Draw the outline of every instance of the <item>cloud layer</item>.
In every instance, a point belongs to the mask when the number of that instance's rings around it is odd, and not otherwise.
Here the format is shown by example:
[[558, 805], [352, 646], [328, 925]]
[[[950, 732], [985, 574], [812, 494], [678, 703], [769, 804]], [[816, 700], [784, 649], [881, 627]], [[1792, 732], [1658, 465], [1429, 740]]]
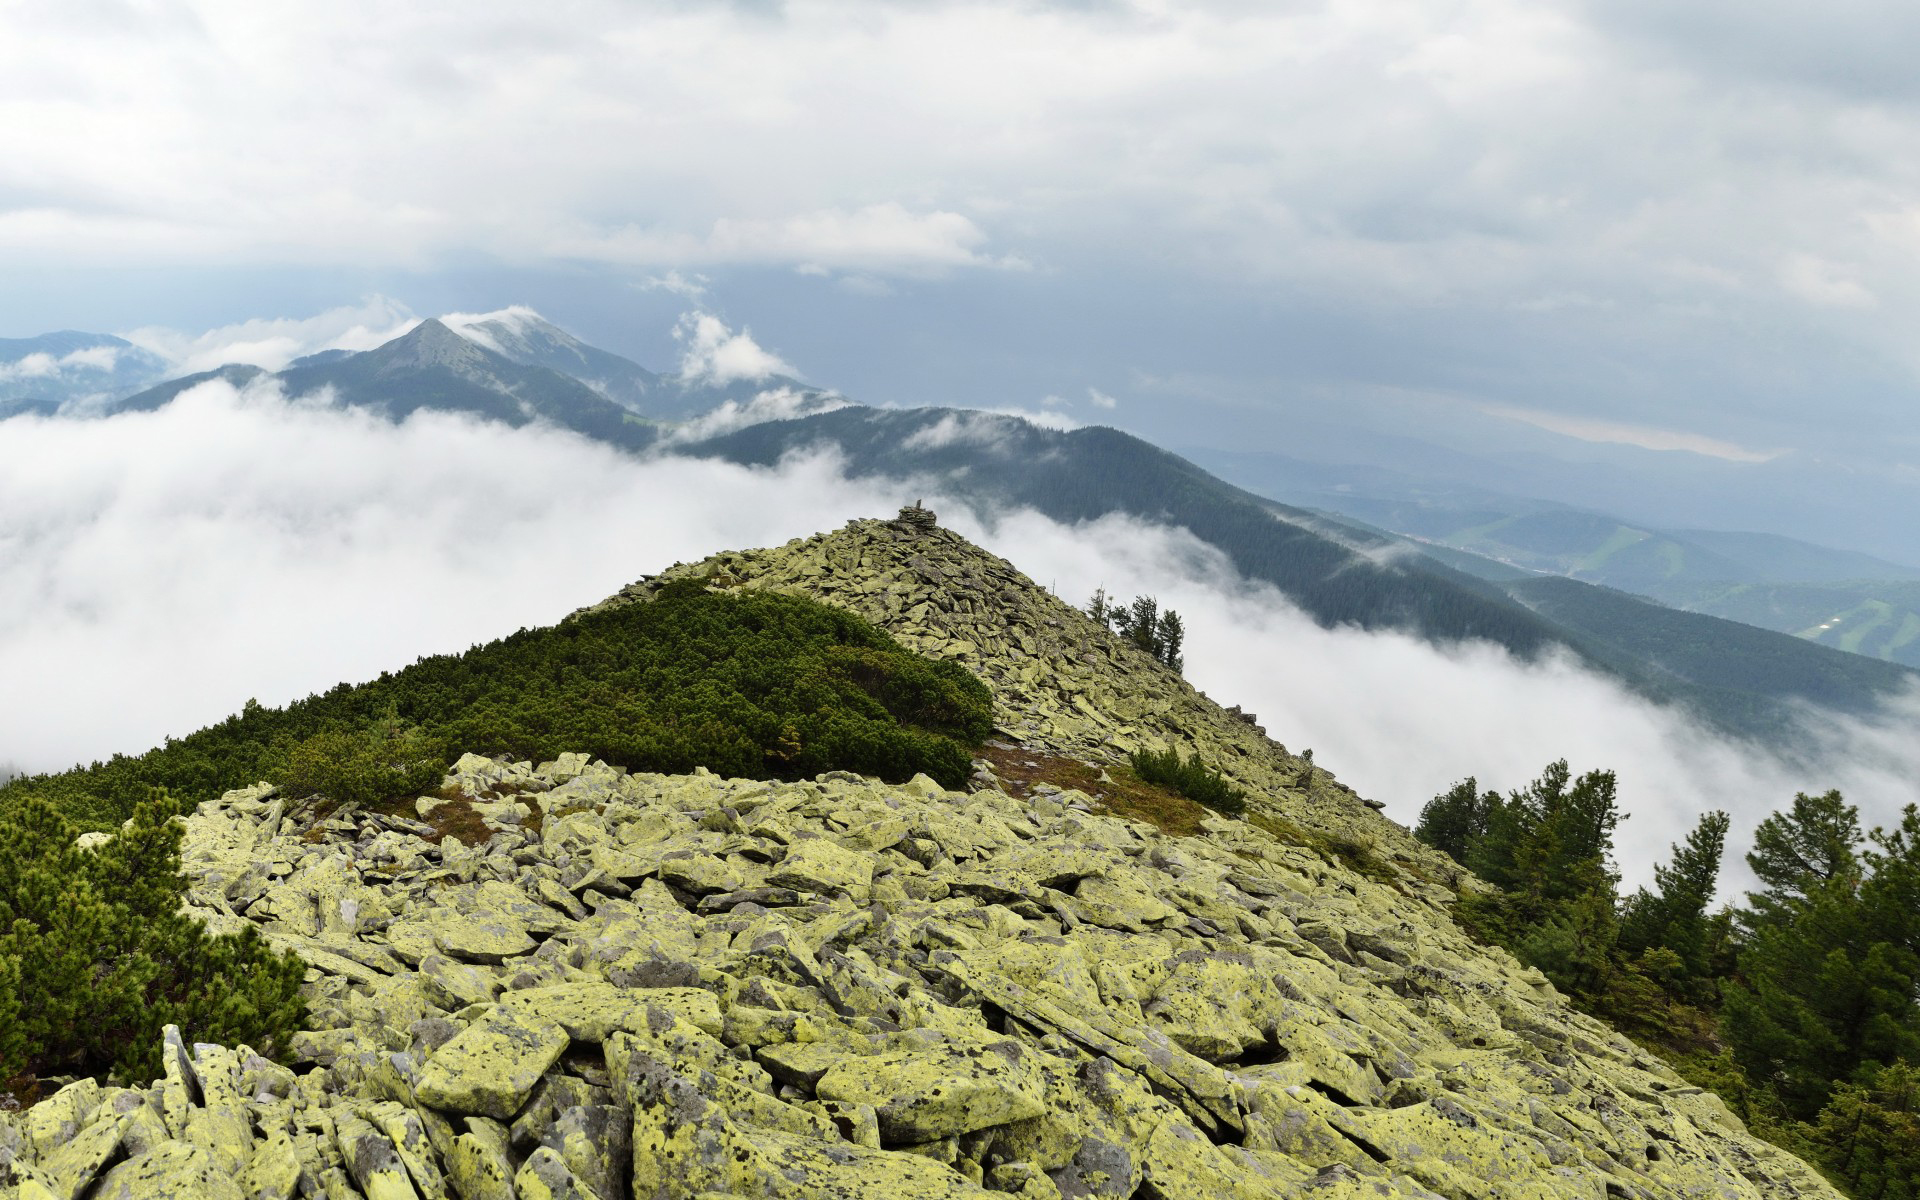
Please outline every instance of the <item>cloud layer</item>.
[[641, 575], [725, 548], [770, 544], [892, 511], [902, 495], [925, 495], [947, 520], [1075, 603], [1100, 586], [1120, 596], [1151, 592], [1187, 618], [1189, 677], [1218, 700], [1255, 710], [1273, 735], [1412, 822], [1424, 800], [1468, 773], [1499, 789], [1520, 786], [1553, 758], [1618, 770], [1630, 819], [1622, 831], [1622, 866], [1637, 880], [1707, 808], [1730, 808], [1738, 837], [1797, 790], [1839, 786], [1879, 821], [1912, 796], [1920, 755], [1908, 733], [1920, 705], [1883, 725], [1830, 724], [1821, 763], [1798, 767], [1723, 741], [1564, 662], [1520, 663], [1487, 646], [1440, 651], [1404, 636], [1319, 629], [1268, 589], [1247, 586], [1210, 550], [1184, 533], [1113, 519], [1071, 529], [1022, 513], [983, 528], [923, 483], [847, 482], [830, 460], [802, 458], [768, 471], [676, 459], [637, 460], [560, 431], [506, 428], [426, 413], [397, 425], [213, 383], [160, 411], [85, 422], [16, 418], [0, 426], [0, 560], [0, 751], [0, 762], [38, 771], [147, 747], [225, 716], [250, 697], [274, 704], [559, 617]]
[[[1920, 441], [1913, 419], [1920, 359], [1920, 96], [1889, 51], [1915, 20], [1900, 0], [1847, 0], [1810, 16], [1787, 5], [1574, 0], [1114, 3], [590, 0], [555, 8], [493, 1], [387, 9], [299, 0], [266, 15], [233, 0], [15, 5], [0, 50], [0, 260], [65, 298], [188, 277], [225, 312], [295, 310], [375, 285], [441, 309], [532, 302], [576, 328], [644, 281], [721, 290], [769, 341], [805, 350], [810, 375], [870, 401], [995, 403], [1101, 387], [1135, 427], [1187, 447], [1280, 443], [1302, 415], [1394, 421], [1392, 397], [1424, 399], [1421, 438], [1511, 451], [1538, 434], [1554, 468], [1600, 443], [1719, 463], [1791, 448], [1807, 469], [1764, 473], [1713, 519], [1894, 552], [1894, 533], [1865, 536], [1824, 498], [1840, 488], [1860, 514], [1911, 507]], [[276, 366], [304, 336], [242, 327], [225, 355]], [[31, 334], [51, 303], [25, 285], [0, 305]], [[1599, 506], [1611, 493], [1567, 483], [1552, 498]], [[170, 345], [178, 361], [213, 366], [221, 347]], [[569, 311], [554, 280], [604, 288]], [[1697, 472], [1662, 497], [1720, 494]], [[1132, 370], [1173, 386], [1120, 389]]]

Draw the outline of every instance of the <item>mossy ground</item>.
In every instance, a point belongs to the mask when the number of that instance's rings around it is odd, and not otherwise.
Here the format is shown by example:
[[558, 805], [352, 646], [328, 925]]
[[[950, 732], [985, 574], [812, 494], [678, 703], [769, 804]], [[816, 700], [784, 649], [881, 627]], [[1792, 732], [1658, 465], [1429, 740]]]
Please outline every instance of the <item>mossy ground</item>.
[[1172, 836], [1187, 837], [1201, 833], [1200, 822], [1210, 814], [1206, 808], [1168, 788], [1142, 781], [1128, 766], [1098, 767], [1074, 758], [1000, 744], [989, 744], [981, 752], [1010, 795], [1028, 799], [1039, 784], [1080, 791], [1095, 801], [1099, 812], [1145, 822]]

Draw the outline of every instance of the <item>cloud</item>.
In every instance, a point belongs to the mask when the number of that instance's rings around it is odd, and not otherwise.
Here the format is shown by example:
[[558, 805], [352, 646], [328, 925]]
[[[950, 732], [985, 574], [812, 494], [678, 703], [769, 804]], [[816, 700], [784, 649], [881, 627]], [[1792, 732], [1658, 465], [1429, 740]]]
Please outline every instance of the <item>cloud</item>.
[[684, 346], [680, 370], [680, 378], [686, 382], [723, 386], [730, 383], [760, 381], [775, 375], [796, 376], [798, 372], [779, 357], [761, 347], [744, 327], [736, 333], [721, 319], [703, 310], [684, 314], [674, 329], [674, 338]]
[[530, 328], [545, 323], [545, 318], [533, 308], [523, 305], [512, 305], [505, 308], [481, 313], [460, 312], [444, 314], [438, 318], [441, 322], [470, 340], [498, 354], [506, 352], [491, 331], [482, 326], [500, 326], [512, 333], [523, 334]]
[[[0, 556], [0, 679], [0, 763], [40, 771], [148, 747], [227, 716], [251, 696], [272, 705], [557, 618], [647, 573], [728, 548], [773, 544], [893, 510], [920, 483], [845, 479], [830, 456], [796, 456], [767, 471], [675, 457], [640, 460], [557, 429], [517, 429], [425, 412], [395, 426], [362, 413], [285, 402], [271, 387], [241, 392], [214, 382], [157, 411], [86, 421], [19, 417], [0, 424]], [[1188, 676], [1217, 700], [1254, 710], [1269, 730], [1411, 824], [1424, 800], [1470, 773], [1486, 787], [1520, 787], [1553, 758], [1619, 771], [1625, 809], [1620, 862], [1639, 881], [1706, 808], [1733, 812], [1736, 839], [1797, 791], [1840, 787], [1874, 820], [1885, 821], [1920, 776], [1920, 750], [1909, 735], [1920, 701], [1873, 722], [1816, 721], [1823, 753], [1802, 765], [1719, 738], [1559, 658], [1527, 664], [1483, 644], [1437, 649], [1408, 636], [1321, 629], [1270, 590], [1238, 579], [1219, 554], [1183, 532], [1116, 518], [1068, 527], [1022, 512], [984, 524], [925, 486], [943, 520], [1076, 603], [1102, 585], [1113, 595], [1153, 594], [1186, 617]], [[976, 435], [998, 419], [984, 414], [952, 424], [953, 436]]]
[[979, 252], [988, 237], [970, 218], [953, 211], [913, 212], [897, 202], [888, 202], [850, 211], [834, 209], [772, 217], [721, 217], [702, 234], [629, 226], [605, 230], [586, 230], [559, 239], [549, 249], [557, 256], [644, 265], [773, 264], [791, 266], [809, 274], [831, 274], [837, 271], [876, 273], [922, 273], [958, 267], [1025, 268], [1028, 264], [1016, 256], [995, 257]]
[[977, 445], [1003, 455], [1012, 453], [1017, 447], [1016, 439], [1022, 423], [1057, 430], [1072, 430], [1080, 425], [1062, 413], [1048, 409], [1036, 411], [1014, 408], [966, 409], [945, 414], [934, 423], [918, 430], [902, 441], [902, 449], [909, 451], [935, 450], [957, 445]]
[[1106, 410], [1114, 410], [1117, 406], [1118, 402], [1113, 396], [1109, 395], [1094, 387], [1087, 387], [1088, 402], [1096, 408]]
[[760, 392], [744, 403], [730, 399], [711, 411], [672, 428], [662, 439], [661, 445], [670, 446], [701, 441], [756, 424], [820, 414], [849, 406], [851, 402], [836, 394], [783, 387]]
[[637, 285], [643, 290], [668, 292], [695, 303], [705, 302], [708, 292], [708, 278], [699, 274], [684, 274], [675, 268], [660, 275], [644, 277]]
[[120, 352], [119, 346], [102, 345], [78, 349], [59, 356], [43, 351], [28, 353], [13, 361], [0, 362], [0, 383], [29, 379], [53, 379], [62, 375], [85, 373], [111, 373], [115, 368]]
[[1313, 749], [1316, 761], [1405, 824], [1414, 824], [1424, 802], [1466, 776], [1503, 791], [1523, 786], [1554, 758], [1566, 757], [1576, 771], [1603, 768], [1618, 772], [1622, 808], [1633, 815], [1619, 829], [1617, 861], [1631, 884], [1651, 882], [1651, 869], [1708, 809], [1723, 808], [1733, 815], [1722, 897], [1750, 885], [1743, 859], [1754, 824], [1801, 792], [1840, 788], [1871, 823], [1894, 821], [1920, 775], [1920, 750], [1911, 739], [1920, 694], [1897, 701], [1876, 721], [1846, 721], [1809, 713], [1820, 747], [1804, 761], [1788, 761], [1759, 746], [1729, 741], [1672, 710], [1650, 704], [1562, 656], [1527, 663], [1486, 642], [1437, 648], [1408, 635], [1321, 628], [1273, 590], [1238, 578], [1221, 554], [1183, 532], [1113, 516], [1067, 529], [1027, 512], [1009, 517], [981, 535], [985, 543], [1076, 604], [1100, 587], [1120, 597], [1149, 593], [1181, 613], [1187, 627], [1186, 675], [1220, 704], [1240, 704], [1291, 750]]
[[1683, 431], [1642, 426], [1511, 406], [1485, 404], [1477, 406], [1482, 413], [1523, 423], [1582, 441], [1621, 444], [1659, 451], [1680, 451], [1733, 462], [1764, 463], [1779, 457], [1785, 452], [1756, 450], [1727, 441]]
[[193, 374], [231, 363], [250, 364], [277, 372], [298, 357], [329, 349], [368, 350], [401, 335], [419, 322], [403, 303], [376, 294], [357, 305], [336, 307], [307, 318], [255, 318], [196, 334], [155, 326], [139, 328], [119, 336], [168, 360], [177, 374]]
[[898, 498], [844, 482], [827, 462], [798, 460], [773, 473], [673, 458], [647, 463], [573, 435], [537, 427], [522, 430], [424, 412], [397, 426], [361, 413], [284, 402], [271, 388], [242, 392], [211, 382], [157, 412], [86, 421], [24, 418], [0, 422], [0, 558], [0, 679], [0, 762], [43, 771], [151, 746], [231, 714], [250, 696], [273, 705], [532, 625], [549, 623], [646, 573], [726, 547], [767, 544], [837, 526], [853, 515], [890, 513]]

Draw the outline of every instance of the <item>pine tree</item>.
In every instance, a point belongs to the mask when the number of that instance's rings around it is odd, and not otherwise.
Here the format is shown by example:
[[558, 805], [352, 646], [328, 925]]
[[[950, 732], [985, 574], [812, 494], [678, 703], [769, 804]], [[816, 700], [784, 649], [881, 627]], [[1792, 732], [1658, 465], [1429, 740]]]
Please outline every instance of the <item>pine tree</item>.
[[1471, 776], [1436, 796], [1424, 806], [1414, 833], [1417, 839], [1447, 854], [1462, 865], [1466, 865], [1470, 848], [1487, 833], [1489, 814], [1501, 802], [1499, 795], [1491, 791], [1481, 794], [1475, 778]]
[[1641, 888], [1627, 901], [1621, 920], [1619, 945], [1630, 956], [1663, 947], [1677, 956], [1678, 966], [1665, 972], [1671, 977], [1662, 981], [1687, 993], [1689, 998], [1705, 998], [1698, 987], [1710, 976], [1714, 946], [1713, 922], [1706, 911], [1714, 893], [1730, 819], [1723, 810], [1705, 813], [1683, 843], [1674, 846], [1671, 862], [1654, 867], [1656, 891]]

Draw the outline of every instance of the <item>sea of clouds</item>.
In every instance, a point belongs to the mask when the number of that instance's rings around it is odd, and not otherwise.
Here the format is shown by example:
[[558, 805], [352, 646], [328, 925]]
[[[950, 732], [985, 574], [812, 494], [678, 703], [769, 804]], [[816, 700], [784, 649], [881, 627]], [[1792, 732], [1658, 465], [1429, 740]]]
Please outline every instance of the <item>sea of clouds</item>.
[[1217, 553], [1184, 532], [1113, 517], [1070, 528], [1025, 511], [983, 522], [942, 499], [928, 481], [848, 481], [831, 455], [802, 456], [766, 470], [672, 457], [638, 459], [560, 430], [509, 428], [431, 412], [400, 423], [211, 383], [159, 411], [89, 421], [18, 417], [0, 428], [0, 770], [46, 771], [150, 746], [219, 720], [251, 697], [271, 705], [559, 618], [645, 574], [722, 549], [772, 544], [891, 511], [921, 494], [951, 524], [1076, 604], [1100, 587], [1120, 597], [1151, 593], [1186, 618], [1188, 678], [1220, 702], [1256, 711], [1270, 732], [1411, 824], [1428, 797], [1471, 774], [1485, 787], [1518, 788], [1554, 758], [1618, 771], [1627, 821], [1619, 839], [1622, 872], [1640, 882], [1705, 810], [1732, 811], [1736, 852], [1757, 820], [1801, 791], [1841, 787], [1870, 820], [1885, 821], [1914, 798], [1920, 774], [1919, 698], [1905, 699], [1877, 721], [1840, 722], [1810, 714], [1820, 750], [1798, 763], [1715, 735], [1561, 658], [1526, 663], [1483, 643], [1440, 649], [1401, 634], [1321, 629], [1269, 588], [1240, 580]]

